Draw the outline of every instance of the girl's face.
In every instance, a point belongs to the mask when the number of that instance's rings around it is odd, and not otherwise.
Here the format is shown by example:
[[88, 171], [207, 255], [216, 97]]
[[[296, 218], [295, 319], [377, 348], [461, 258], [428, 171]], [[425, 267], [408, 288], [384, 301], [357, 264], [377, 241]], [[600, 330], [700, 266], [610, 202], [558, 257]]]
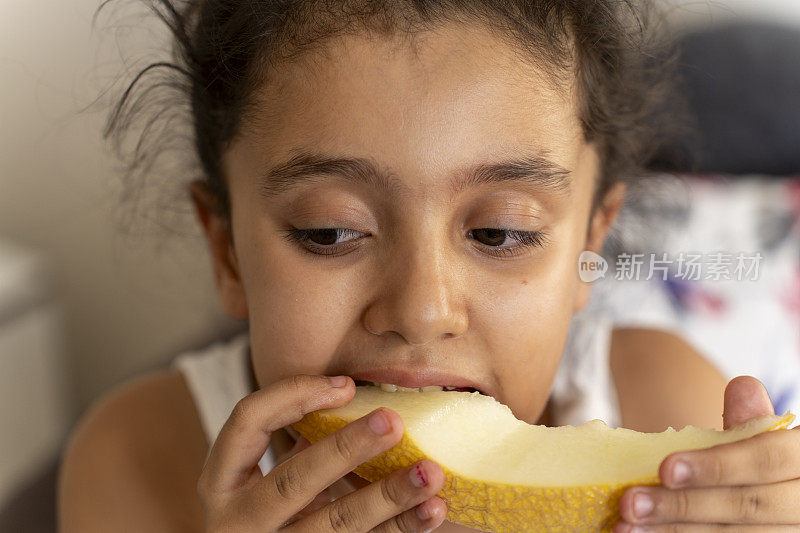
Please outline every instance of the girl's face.
[[520, 59], [518, 51], [479, 28], [452, 25], [419, 36], [414, 43], [360, 35], [340, 38], [280, 71], [280, 81], [263, 88], [246, 127], [224, 155], [224, 166], [230, 190], [233, 243], [224, 240], [221, 224], [205, 224], [214, 252], [217, 281], [225, 309], [233, 316], [249, 319], [253, 365], [260, 388], [294, 374], [345, 374], [357, 379], [417, 387], [431, 385], [472, 387], [495, 397], [528, 423], [536, 423], [544, 409], [563, 348], [571, 315], [585, 303], [589, 289], [577, 276], [578, 255], [585, 249], [598, 251], [619, 202], [603, 207], [589, 220], [599, 162], [595, 150], [583, 142], [573, 87], [553, 88], [542, 75]]

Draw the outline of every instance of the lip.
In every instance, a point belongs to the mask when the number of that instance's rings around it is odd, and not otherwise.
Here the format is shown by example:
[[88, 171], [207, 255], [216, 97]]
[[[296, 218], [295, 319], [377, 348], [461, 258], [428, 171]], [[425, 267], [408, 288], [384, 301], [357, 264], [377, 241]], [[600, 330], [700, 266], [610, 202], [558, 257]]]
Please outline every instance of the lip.
[[383, 383], [389, 383], [404, 387], [413, 388], [435, 385], [473, 388], [485, 395], [492, 396], [491, 391], [485, 386], [469, 378], [452, 373], [430, 370], [409, 371], [405, 369], [382, 368], [359, 371], [349, 374], [353, 380], [368, 381]]

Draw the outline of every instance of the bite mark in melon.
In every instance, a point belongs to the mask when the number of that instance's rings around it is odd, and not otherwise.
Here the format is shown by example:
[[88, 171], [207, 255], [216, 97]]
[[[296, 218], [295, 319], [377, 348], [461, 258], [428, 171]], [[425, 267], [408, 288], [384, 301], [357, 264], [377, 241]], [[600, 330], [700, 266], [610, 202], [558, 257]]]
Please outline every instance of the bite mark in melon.
[[398, 444], [355, 469], [355, 473], [369, 481], [381, 479], [396, 470], [426, 458], [434, 459], [443, 469], [447, 480], [439, 495], [448, 505], [447, 521], [482, 530], [497, 532], [541, 531], [609, 531], [618, 518], [618, 501], [625, 490], [633, 485], [659, 485], [658, 468], [664, 458], [675, 451], [704, 448], [744, 439], [763, 432], [787, 428], [795, 417], [790, 414], [759, 417], [725, 431], [687, 427], [677, 431], [671, 428], [661, 433], [641, 433], [626, 429], [611, 429], [598, 419], [578, 426], [549, 427], [530, 425], [515, 418], [508, 407], [478, 392], [385, 392], [374, 386], [359, 386], [352, 401], [342, 407], [310, 413], [292, 427], [313, 443], [383, 405], [397, 412], [404, 422], [404, 435]]

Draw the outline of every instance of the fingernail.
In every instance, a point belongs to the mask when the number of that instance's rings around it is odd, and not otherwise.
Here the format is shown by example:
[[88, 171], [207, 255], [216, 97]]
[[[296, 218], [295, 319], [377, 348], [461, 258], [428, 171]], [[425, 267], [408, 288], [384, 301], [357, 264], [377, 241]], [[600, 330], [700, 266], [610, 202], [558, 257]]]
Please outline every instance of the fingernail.
[[635, 494], [633, 504], [633, 513], [638, 518], [643, 518], [649, 515], [652, 511], [654, 507], [654, 503], [651, 497], [647, 494], [640, 492]]
[[429, 504], [430, 500], [422, 503], [417, 506], [415, 510], [418, 517], [422, 520], [427, 520], [431, 518], [432, 514], [429, 508]]
[[410, 479], [413, 485], [419, 488], [426, 486], [428, 483], [423, 470], [419, 463], [416, 464], [410, 469], [409, 474]]
[[340, 388], [346, 386], [347, 382], [347, 376], [334, 376], [332, 377], [328, 377], [330, 383], [332, 387], [336, 388]]
[[384, 412], [379, 410], [370, 415], [368, 419], [368, 425], [372, 432], [379, 436], [388, 434], [391, 430], [391, 424]]
[[684, 461], [677, 461], [673, 468], [673, 485], [677, 486], [681, 486], [685, 485], [688, 481], [691, 475], [691, 467]]

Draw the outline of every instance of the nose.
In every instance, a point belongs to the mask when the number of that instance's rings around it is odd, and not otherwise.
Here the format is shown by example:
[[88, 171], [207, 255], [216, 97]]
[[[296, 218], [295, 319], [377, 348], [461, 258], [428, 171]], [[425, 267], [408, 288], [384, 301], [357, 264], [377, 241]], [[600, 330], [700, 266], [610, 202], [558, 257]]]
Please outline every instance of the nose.
[[468, 328], [468, 316], [464, 301], [459, 290], [458, 270], [441, 252], [429, 249], [406, 253], [394, 258], [381, 275], [374, 298], [365, 310], [363, 317], [364, 327], [373, 334], [382, 335], [394, 332], [411, 345], [422, 345], [439, 338], [455, 338], [461, 336]]

